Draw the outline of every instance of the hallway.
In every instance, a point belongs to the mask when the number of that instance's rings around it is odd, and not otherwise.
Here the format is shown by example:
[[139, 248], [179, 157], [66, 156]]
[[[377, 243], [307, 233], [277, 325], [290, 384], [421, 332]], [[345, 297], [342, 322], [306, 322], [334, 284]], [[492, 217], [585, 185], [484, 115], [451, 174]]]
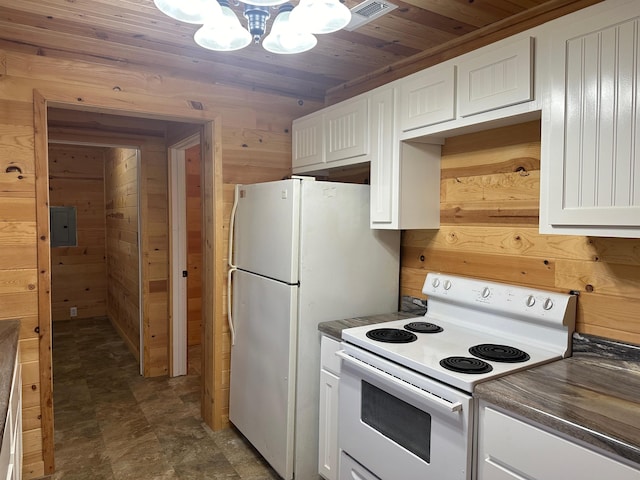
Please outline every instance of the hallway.
[[56, 321], [53, 325], [53, 352], [56, 473], [50, 477], [55, 480], [190, 479], [220, 479], [263, 480], [280, 478], [234, 428], [213, 433], [200, 418], [200, 398], [199, 375], [176, 377], [144, 378], [140, 376], [138, 364], [106, 318], [76, 321]]

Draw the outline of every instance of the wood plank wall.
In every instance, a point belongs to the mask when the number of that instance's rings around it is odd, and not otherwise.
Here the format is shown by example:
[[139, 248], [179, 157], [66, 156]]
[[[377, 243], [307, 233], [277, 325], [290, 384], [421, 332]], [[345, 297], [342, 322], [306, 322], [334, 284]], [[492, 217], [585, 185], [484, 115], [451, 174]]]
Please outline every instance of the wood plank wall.
[[188, 346], [200, 345], [201, 341], [202, 319], [202, 222], [201, 179], [200, 173], [201, 163], [201, 151], [200, 144], [185, 150], [186, 174], [186, 217], [187, 239], [187, 342]]
[[144, 376], [168, 375], [168, 334], [169, 330], [168, 317], [169, 268], [168, 173], [167, 148], [163, 139], [157, 140], [150, 139], [140, 146], [141, 161], [140, 170], [140, 205], [141, 216], [140, 229], [142, 264], [143, 316]]
[[[110, 108], [115, 114], [121, 110], [166, 119], [198, 122], [220, 119], [222, 139], [221, 145], [225, 182], [230, 183], [277, 179], [289, 173], [291, 162], [291, 120], [319, 109], [320, 103], [307, 102], [301, 107], [296, 99], [191, 81], [180, 80], [127, 66], [116, 68], [74, 60], [62, 60], [10, 51], [0, 50], [0, 320], [18, 318], [22, 320], [21, 339], [25, 433], [24, 479], [34, 478], [52, 471], [45, 468], [42, 445], [42, 410], [40, 402], [40, 358], [38, 350], [38, 288], [36, 210], [35, 199], [34, 88], [54, 97], [72, 99], [76, 108]], [[224, 377], [216, 373], [216, 388], [224, 388]], [[227, 321], [221, 314], [215, 320], [221, 327]], [[225, 341], [215, 338], [225, 348]], [[47, 465], [52, 465], [52, 459], [47, 457]]]
[[51, 206], [76, 206], [77, 247], [55, 247], [51, 248], [52, 302], [52, 321], [70, 319], [70, 307], [77, 307], [77, 319], [106, 316], [106, 282], [104, 196], [104, 148], [73, 145], [49, 144], [49, 193]]
[[140, 302], [138, 236], [138, 150], [125, 148], [109, 148], [106, 154], [105, 167], [105, 189], [104, 193], [106, 209], [103, 213], [106, 218], [107, 272], [107, 313], [112, 323], [138, 361], [140, 356], [140, 325], [139, 314]]
[[401, 294], [423, 297], [420, 289], [429, 270], [483, 278], [562, 292], [579, 291], [576, 331], [640, 344], [640, 239], [630, 239], [551, 235], [540, 235], [538, 231], [540, 154], [540, 123], [536, 122], [449, 138], [442, 149], [441, 200], [440, 206], [442, 226], [438, 231], [418, 230], [403, 232], [401, 259]]

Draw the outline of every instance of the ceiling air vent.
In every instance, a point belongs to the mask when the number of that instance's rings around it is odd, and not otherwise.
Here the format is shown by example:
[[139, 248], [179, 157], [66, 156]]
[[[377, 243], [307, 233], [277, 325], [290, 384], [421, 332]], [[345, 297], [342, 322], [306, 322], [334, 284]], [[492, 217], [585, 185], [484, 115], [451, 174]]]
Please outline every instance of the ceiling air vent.
[[398, 6], [383, 0], [365, 0], [365, 1], [356, 6], [351, 9], [352, 17], [350, 22], [344, 29], [348, 31], [352, 31], [373, 20], [394, 10]]

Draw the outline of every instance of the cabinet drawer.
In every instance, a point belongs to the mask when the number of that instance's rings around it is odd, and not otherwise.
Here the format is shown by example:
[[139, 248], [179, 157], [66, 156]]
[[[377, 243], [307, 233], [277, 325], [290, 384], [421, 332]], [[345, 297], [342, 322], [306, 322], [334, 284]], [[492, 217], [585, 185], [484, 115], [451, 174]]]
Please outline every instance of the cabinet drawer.
[[327, 336], [322, 336], [321, 343], [321, 368], [330, 372], [339, 377], [341, 368], [341, 360], [334, 354], [341, 349], [341, 343]]
[[349, 456], [342, 451], [340, 461], [340, 480], [380, 480], [378, 478]]
[[528, 37], [502, 47], [490, 50], [485, 53], [467, 59], [458, 65], [458, 97], [460, 116], [467, 116], [529, 101], [533, 99], [533, 71], [532, 67], [533, 53], [533, 38]]
[[487, 407], [484, 411], [479, 442], [478, 476], [479, 480], [515, 479], [528, 478], [551, 480], [564, 480], [568, 478], [612, 479], [621, 480], [639, 480], [640, 471], [560, 437]]

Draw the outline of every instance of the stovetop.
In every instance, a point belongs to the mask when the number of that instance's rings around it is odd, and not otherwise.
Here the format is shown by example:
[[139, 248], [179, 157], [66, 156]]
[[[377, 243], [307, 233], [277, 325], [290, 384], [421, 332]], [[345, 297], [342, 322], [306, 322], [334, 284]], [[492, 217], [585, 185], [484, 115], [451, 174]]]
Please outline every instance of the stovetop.
[[[357, 358], [358, 347], [418, 372], [468, 392], [472, 392], [475, 385], [481, 382], [568, 356], [571, 352], [570, 347], [575, 318], [575, 296], [448, 275], [429, 273], [422, 291], [429, 296], [428, 313], [424, 316], [347, 329], [342, 332], [345, 352]], [[519, 362], [501, 362], [479, 358], [469, 352], [470, 347], [483, 344], [495, 344], [512, 347], [526, 353]], [[464, 357], [464, 362], [489, 365], [480, 373], [463, 373], [452, 371], [441, 365], [441, 361], [450, 357]], [[402, 337], [406, 336], [417, 337], [408, 343], [390, 343], [367, 337], [367, 333], [377, 329], [399, 329]], [[432, 325], [428, 330], [436, 330], [435, 325], [443, 330], [432, 334], [412, 331], [405, 326], [415, 322], [426, 322]]]

